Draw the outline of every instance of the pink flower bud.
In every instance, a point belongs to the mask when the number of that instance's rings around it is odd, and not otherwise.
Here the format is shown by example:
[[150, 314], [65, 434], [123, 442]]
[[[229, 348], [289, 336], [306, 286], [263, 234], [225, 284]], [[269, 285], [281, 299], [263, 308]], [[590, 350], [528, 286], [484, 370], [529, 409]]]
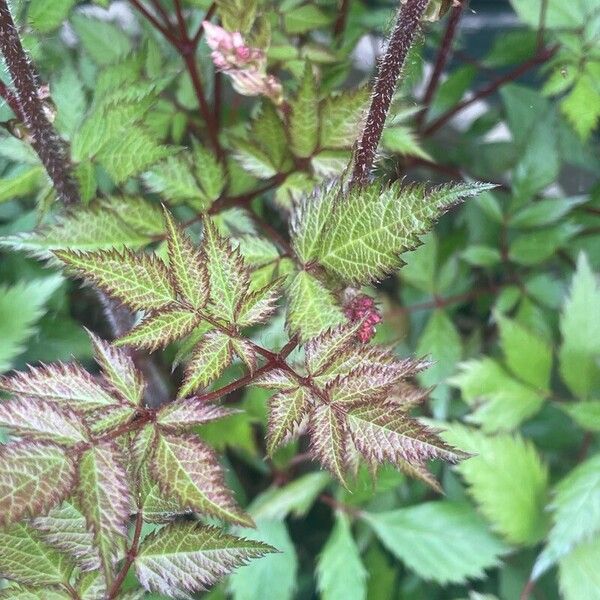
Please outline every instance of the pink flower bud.
[[362, 321], [362, 325], [357, 333], [357, 336], [361, 342], [366, 343], [375, 335], [376, 331], [375, 327], [382, 319], [373, 299], [367, 295], [361, 294], [354, 290], [348, 290], [346, 295], [348, 297], [344, 310], [346, 317], [352, 322]]

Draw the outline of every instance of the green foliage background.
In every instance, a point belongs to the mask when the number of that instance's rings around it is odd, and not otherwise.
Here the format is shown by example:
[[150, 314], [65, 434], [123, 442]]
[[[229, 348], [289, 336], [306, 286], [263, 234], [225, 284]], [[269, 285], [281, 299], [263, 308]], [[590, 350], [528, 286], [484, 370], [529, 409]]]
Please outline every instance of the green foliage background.
[[[600, 117], [600, 3], [596, 0], [512, 0], [509, 7], [519, 24], [510, 30], [493, 32], [477, 57], [464, 48], [469, 32], [459, 29], [453, 58], [420, 127], [418, 85], [429, 80], [424, 63], [435, 59], [446, 20], [430, 23], [411, 54], [382, 139], [375, 178], [437, 184], [464, 179], [498, 184], [447, 213], [416, 249], [402, 255], [405, 267], [364, 290], [375, 297], [384, 314], [375, 341], [396, 345], [399, 356], [431, 356], [434, 365], [417, 376], [421, 385], [433, 389], [419, 416], [442, 430], [445, 441], [473, 456], [455, 466], [433, 464], [445, 495], [386, 466], [372, 482], [366, 468], [348, 490], [300, 458], [306, 449], [297, 441], [264, 460], [267, 391], [249, 386], [231, 399], [242, 412], [202, 427], [199, 435], [223, 454], [228, 481], [257, 524], [257, 529], [234, 529], [282, 550], [243, 567], [202, 598], [245, 600], [321, 599], [326, 600], [511, 600], [520, 598], [600, 600], [600, 218], [598, 121]], [[12, 2], [21, 21], [24, 42], [43, 79], [50, 84], [56, 128], [69, 144], [85, 206], [62, 213], [35, 154], [27, 141], [0, 131], [0, 374], [32, 363], [77, 360], [90, 365], [92, 349], [82, 325], [108, 334], [95, 294], [40, 262], [54, 251], [156, 246], [165, 228], [159, 202], [167, 203], [181, 221], [189, 221], [227, 197], [241, 199], [215, 218], [220, 231], [238, 240], [241, 252], [254, 268], [253, 289], [277, 276], [289, 277], [292, 290], [287, 325], [307, 339], [344, 318], [327, 289], [279, 253], [275, 244], [258, 235], [252, 214], [260, 215], [283, 237], [291, 206], [309, 189], [343, 173], [357, 135], [356, 116], [369, 95], [361, 88], [370, 75], [355, 68], [351, 55], [363, 34], [384, 35], [389, 29], [392, 5], [352, 0], [343, 32], [336, 44], [322, 42], [336, 20], [337, 2], [289, 0], [273, 3], [250, 31], [257, 46], [268, 47], [269, 70], [280, 75], [292, 104], [289, 133], [268, 101], [236, 96], [222, 80], [222, 137], [228, 160], [218, 163], [204, 135], [192, 84], [176, 52], [136, 13], [124, 21], [73, 0]], [[521, 78], [500, 84], [474, 119], [455, 120], [428, 135], [428, 127], [463, 98], [535, 56], [541, 46], [555, 48], [551, 57]], [[246, 32], [253, 3], [219, 2], [223, 24]], [[284, 307], [272, 324], [255, 329], [255, 339], [286, 343]], [[214, 98], [214, 76], [207, 46], [200, 44], [198, 62], [209, 99]], [[317, 256], [332, 273], [363, 283], [344, 262], [320, 249]], [[197, 26], [209, 2], [188, 0], [189, 21]], [[168, 347], [163, 362], [180, 361], [191, 346], [185, 342]], [[218, 378], [223, 385], [240, 375], [237, 362]], [[12, 539], [3, 540], [0, 531], [0, 573]], [[395, 263], [382, 270], [373, 257], [370, 275], [383, 277]], [[0, 103], [0, 121], [8, 123], [15, 115]], [[102, 0], [95, 8], [113, 8], [119, 3]], [[3, 597], [24, 599], [12, 588]], [[132, 573], [125, 584], [136, 587]]]

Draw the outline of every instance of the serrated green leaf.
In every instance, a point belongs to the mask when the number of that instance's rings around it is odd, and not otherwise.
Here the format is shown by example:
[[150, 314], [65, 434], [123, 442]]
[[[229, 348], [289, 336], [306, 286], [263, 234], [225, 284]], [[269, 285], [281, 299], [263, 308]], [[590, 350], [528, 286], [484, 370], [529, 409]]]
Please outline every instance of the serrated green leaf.
[[600, 558], [600, 540], [594, 539], [580, 545], [559, 562], [559, 579], [560, 587], [564, 600], [600, 600], [600, 575], [598, 569]]
[[116, 340], [115, 344], [119, 346], [126, 345], [131, 345], [137, 348], [142, 348], [152, 352], [188, 335], [198, 324], [201, 318], [194, 310], [173, 308], [164, 310], [156, 314], [151, 313], [125, 335]]
[[507, 552], [508, 548], [488, 531], [486, 524], [468, 504], [441, 501], [426, 503], [413, 507], [381, 513], [366, 513], [365, 518], [387, 548], [423, 579], [436, 581], [441, 584], [454, 583], [461, 583], [470, 578], [483, 578], [486, 570], [498, 566], [501, 555]]
[[194, 171], [204, 193], [209, 200], [214, 201], [220, 197], [227, 184], [227, 174], [221, 162], [218, 161], [214, 154], [205, 148], [199, 145], [194, 147], [193, 153]]
[[282, 487], [272, 486], [258, 496], [252, 503], [251, 514], [258, 519], [273, 520], [284, 519], [290, 514], [297, 518], [303, 517], [310, 509], [325, 486], [332, 481], [330, 477], [326, 472], [314, 472], [301, 476]]
[[[423, 235], [437, 217], [462, 198], [474, 195], [490, 186], [476, 185], [442, 186], [427, 193], [423, 186], [403, 187], [397, 183], [385, 188], [376, 183], [360, 188], [354, 188], [344, 197], [334, 189], [304, 201], [292, 226], [294, 246], [302, 262], [317, 261], [331, 273], [350, 283], [358, 284], [379, 279], [401, 266], [400, 254], [419, 245], [419, 235]], [[331, 207], [322, 207], [323, 202], [331, 203]]]
[[494, 529], [500, 533], [510, 542], [518, 544], [533, 544], [542, 538], [546, 531], [547, 519], [544, 509], [547, 500], [548, 470], [533, 445], [517, 436], [503, 435], [488, 437], [481, 433], [453, 423], [440, 435], [445, 441], [458, 448], [475, 456], [464, 461], [455, 468], [463, 476], [469, 487], [469, 492], [482, 512]]
[[[142, 246], [150, 242], [152, 233], [139, 229], [127, 223], [118, 212], [119, 208], [113, 211], [111, 201], [86, 208], [79, 207], [76, 211], [66, 213], [57, 218], [55, 222], [34, 231], [7, 236], [0, 239], [0, 247], [27, 252], [36, 257], [44, 259], [53, 258], [53, 251], [58, 250], [87, 251]], [[138, 215], [141, 207], [131, 206], [126, 210], [133, 210]]]
[[320, 137], [320, 146], [324, 148], [350, 148], [357, 139], [360, 132], [360, 127], [365, 113], [367, 101], [369, 97], [369, 90], [365, 87], [352, 91], [345, 91], [329, 97], [324, 101], [321, 114]]
[[172, 203], [187, 202], [198, 208], [207, 208], [208, 204], [203, 193], [191, 172], [192, 166], [191, 161], [187, 160], [184, 155], [166, 157], [166, 160], [157, 164], [143, 175], [144, 183], [150, 191], [161, 195], [168, 201]]
[[341, 483], [347, 487], [346, 474], [349, 469], [349, 454], [351, 442], [347, 424], [341, 411], [330, 405], [320, 403], [315, 406], [309, 416], [311, 439], [310, 451], [325, 468], [329, 470]]
[[183, 398], [199, 388], [204, 387], [218, 378], [229, 365], [233, 359], [230, 337], [220, 332], [208, 332], [194, 350], [190, 361], [186, 367], [184, 381], [178, 393], [178, 398]]
[[[34, 332], [34, 325], [45, 312], [44, 306], [63, 281], [62, 277], [53, 276], [42, 279], [37, 279], [27, 283], [23, 282], [11, 287], [0, 287], [0, 340], [0, 374], [12, 366], [12, 361], [23, 351], [25, 342]], [[14, 307], [20, 307], [17, 312]]]
[[143, 587], [150, 591], [156, 591], [171, 597], [190, 597], [191, 592], [203, 590], [231, 572], [234, 568], [245, 564], [250, 560], [274, 551], [272, 547], [262, 543], [225, 534], [218, 529], [193, 523], [181, 523], [168, 526], [149, 536], [144, 540], [134, 563], [137, 576]]
[[360, 553], [353, 538], [350, 524], [346, 516], [337, 514], [334, 527], [319, 557], [317, 565], [317, 577], [318, 587], [322, 600], [336, 600], [340, 598], [347, 600], [364, 600], [366, 596], [366, 581], [368, 574], [361, 560]]
[[514, 430], [523, 422], [538, 412], [544, 401], [544, 395], [529, 386], [514, 379], [495, 361], [486, 357], [481, 360], [473, 360], [464, 362], [459, 365], [459, 373], [450, 379], [449, 383], [460, 388], [463, 400], [475, 409], [466, 418], [471, 422], [481, 424], [484, 431], [489, 433]]
[[[56, 106], [57, 112], [55, 124], [58, 132], [71, 138], [80, 125], [84, 117], [87, 106], [87, 101], [82, 81], [76, 69], [67, 64], [62, 70], [58, 76], [51, 81], [51, 93], [52, 99]], [[42, 0], [42, 4], [52, 4], [47, 3]], [[72, 0], [65, 0], [68, 2]]]
[[136, 367], [132, 357], [127, 351], [113, 347], [108, 343], [89, 332], [93, 347], [96, 361], [101, 368], [106, 381], [121, 399], [135, 406], [140, 405], [143, 398], [145, 385], [141, 374]]
[[306, 271], [300, 271], [295, 277], [288, 290], [288, 301], [287, 324], [292, 334], [298, 333], [301, 343], [322, 333], [327, 329], [343, 323], [345, 319], [344, 315], [331, 293], [321, 282]]
[[578, 545], [593, 540], [600, 530], [600, 456], [594, 456], [576, 467], [555, 487], [554, 496], [550, 504], [553, 513], [552, 517], [553, 525], [548, 536], [548, 543], [538, 558], [533, 569], [532, 576], [536, 579], [554, 564], [575, 549]]
[[26, 170], [12, 177], [4, 177], [0, 179], [0, 203], [11, 200], [30, 195], [38, 189], [42, 181], [43, 170], [37, 166]]
[[223, 481], [222, 472], [211, 449], [194, 435], [178, 435], [163, 433], [158, 437], [157, 445], [152, 458], [151, 469], [154, 477], [165, 494], [178, 499], [182, 507], [189, 508], [231, 522], [246, 525], [252, 524], [248, 517], [240, 510]]
[[126, 55], [131, 51], [131, 43], [127, 35], [113, 24], [97, 19], [89, 18], [77, 13], [71, 18], [71, 22], [76, 33], [79, 37], [82, 44], [86, 51], [98, 65], [108, 65], [114, 63]]
[[292, 9], [284, 14], [284, 25], [287, 32], [291, 34], [301, 34], [317, 28], [323, 27], [329, 24], [331, 20], [320, 8], [312, 4], [307, 4]]
[[517, 322], [498, 315], [497, 317], [501, 344], [508, 368], [512, 371], [515, 376], [542, 392], [548, 390], [552, 365], [552, 349], [550, 344], [521, 325]]
[[28, 525], [16, 524], [9, 527], [0, 529], [0, 576], [28, 585], [45, 586], [62, 583], [68, 580], [72, 565], [68, 559], [42, 540], [40, 534]]
[[293, 390], [280, 392], [272, 396], [269, 400], [269, 422], [267, 438], [267, 452], [271, 456], [277, 448], [294, 437], [303, 421], [306, 419], [311, 408], [312, 395], [309, 389], [301, 386]]
[[50, 589], [47, 587], [24, 587], [17, 585], [15, 585], [0, 591], [0, 600], [71, 600], [72, 597], [68, 594], [57, 589]]
[[239, 569], [229, 578], [229, 587], [233, 600], [266, 600], [270, 598], [280, 600], [292, 600], [296, 586], [296, 575], [298, 567], [298, 561], [295, 548], [287, 530], [285, 523], [277, 520], [257, 519], [256, 530], [250, 529], [244, 529], [238, 532], [250, 539], [260, 540], [266, 542], [276, 548], [279, 552], [270, 554]]
[[586, 140], [596, 128], [600, 119], [600, 91], [594, 78], [597, 77], [597, 73], [592, 73], [590, 68], [590, 73], [585, 73], [579, 77], [577, 81], [566, 97], [562, 99], [560, 106], [561, 110], [565, 115], [582, 140]]
[[290, 104], [290, 111], [289, 123], [291, 143], [291, 148], [295, 155], [304, 158], [311, 156], [317, 145], [319, 133], [319, 120], [318, 107], [317, 86], [310, 62], [306, 62], [302, 79], [296, 97]]
[[[290, 170], [291, 165], [290, 160], [289, 147], [286, 135], [286, 130], [282, 121], [272, 103], [263, 102], [260, 113], [252, 122], [249, 134], [249, 139], [251, 143], [259, 147], [269, 158], [270, 162], [277, 171], [282, 173]], [[290, 116], [291, 122], [293, 122], [293, 116]]]
[[182, 299], [196, 309], [203, 308], [209, 297], [209, 288], [208, 273], [204, 259], [200, 252], [176, 223], [171, 215], [165, 209], [165, 220], [167, 227], [167, 240], [169, 264], [169, 269], [173, 275], [173, 282]]
[[128, 178], [138, 174], [157, 162], [170, 155], [174, 149], [160, 144], [148, 133], [144, 129], [137, 127], [131, 127], [118, 138], [109, 140], [100, 150], [97, 154], [98, 160], [117, 184], [122, 183]]
[[50, 442], [21, 441], [0, 446], [0, 527], [15, 522], [27, 515], [34, 516], [48, 510], [60, 502], [71, 492], [75, 482], [75, 468], [65, 450]]
[[79, 465], [78, 499], [79, 505], [89, 527], [93, 533], [95, 545], [98, 549], [102, 566], [106, 580], [110, 582], [113, 576], [113, 566], [123, 549], [132, 500], [122, 455], [117, 445], [111, 442], [96, 445], [82, 455]]
[[147, 310], [164, 308], [175, 301], [175, 293], [165, 264], [154, 255], [142, 254], [137, 255], [127, 249], [121, 252], [109, 250], [92, 253], [81, 253], [70, 251], [59, 251], [54, 253], [57, 257], [85, 277], [113, 296], [135, 309], [142, 310]]
[[32, 0], [29, 7], [28, 14], [28, 19], [32, 26], [42, 32], [49, 32], [56, 28], [64, 21], [73, 5], [75, 4], [75, 0], [56, 0], [52, 2], [48, 2], [44, 0]]
[[249, 285], [249, 275], [239, 251], [232, 248], [229, 242], [218, 233], [213, 223], [207, 220], [204, 224], [203, 252], [205, 252], [209, 277], [211, 308], [215, 315], [231, 323], [235, 322], [237, 307], [247, 293]]
[[577, 260], [577, 269], [572, 281], [570, 292], [562, 313], [560, 325], [563, 341], [559, 354], [559, 366], [561, 377], [573, 393], [584, 400], [600, 389], [600, 366], [598, 362], [600, 355], [600, 315], [597, 309], [600, 304], [600, 288], [586, 258], [582, 253]]
[[432, 313], [418, 342], [416, 352], [417, 356], [427, 356], [433, 364], [418, 376], [422, 385], [429, 386], [443, 382], [454, 370], [457, 362], [462, 358], [462, 344], [460, 336], [454, 324], [446, 312], [438, 309]]
[[561, 404], [560, 406], [561, 410], [565, 411], [576, 423], [585, 430], [595, 432], [600, 432], [600, 401], [595, 401], [591, 401], [579, 402], [575, 404]]

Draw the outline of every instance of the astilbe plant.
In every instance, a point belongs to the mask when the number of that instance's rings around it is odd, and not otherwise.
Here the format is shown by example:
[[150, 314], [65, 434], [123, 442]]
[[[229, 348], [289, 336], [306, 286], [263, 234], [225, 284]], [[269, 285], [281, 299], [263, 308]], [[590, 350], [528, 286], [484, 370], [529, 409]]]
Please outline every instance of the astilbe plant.
[[[456, 463], [462, 455], [409, 413], [427, 394], [414, 384], [414, 377], [429, 365], [425, 359], [399, 359], [392, 349], [369, 342], [381, 318], [372, 299], [359, 289], [394, 272], [402, 266], [401, 254], [416, 247], [438, 217], [454, 204], [487, 188], [481, 184], [423, 186], [370, 180], [374, 157], [401, 68], [428, 2], [409, 0], [401, 9], [353, 158], [351, 175], [331, 180], [331, 173], [313, 158], [321, 152], [351, 148], [365, 98], [364, 92], [321, 98], [312, 68], [308, 61], [294, 97], [285, 100], [280, 82], [266, 72], [265, 50], [245, 44], [241, 34], [204, 22], [216, 67], [231, 77], [238, 92], [269, 97], [253, 124], [258, 136], [236, 140], [238, 162], [258, 177], [281, 183], [280, 173], [299, 165], [305, 168], [301, 185], [278, 198], [290, 221], [290, 241], [233, 235], [216, 216], [229, 202], [223, 194], [225, 173], [212, 118], [205, 118], [216, 156], [196, 148], [197, 172], [188, 179], [191, 194], [173, 184], [169, 174], [193, 162], [175, 155], [145, 177], [149, 188], [171, 202], [195, 195], [200, 216], [180, 224], [168, 207], [160, 210], [144, 201], [107, 198], [96, 207], [73, 207], [51, 226], [4, 242], [61, 265], [107, 297], [141, 316], [111, 343], [89, 333], [101, 374], [92, 374], [76, 363], [41, 365], [0, 379], [0, 387], [9, 397], [0, 404], [0, 423], [12, 437], [0, 450], [0, 544], [3, 548], [2, 576], [19, 584], [3, 597], [118, 598], [130, 568], [143, 588], [178, 598], [206, 588], [242, 564], [277, 550], [270, 545], [228, 533], [223, 523], [251, 527], [254, 520], [236, 503], [214, 450], [196, 434], [195, 428], [235, 413], [218, 401], [243, 386], [256, 385], [273, 391], [268, 406], [267, 452], [271, 457], [281, 446], [302, 436], [310, 457], [346, 486], [364, 462], [373, 473], [385, 462], [439, 489], [426, 464], [432, 458]], [[144, 133], [137, 110], [156, 90], [133, 87], [97, 100], [87, 135], [76, 139], [73, 150], [80, 167], [97, 158], [117, 184], [133, 174], [126, 161], [138, 161], [137, 147], [117, 137], [94, 149], [90, 146], [95, 127], [109, 119], [109, 129], [119, 117]], [[50, 152], [54, 139], [39, 137], [40, 103], [37, 98], [18, 104], [32, 141], [62, 200], [73, 203], [73, 180], [60, 143]], [[185, 339], [175, 363], [185, 362], [183, 379], [175, 396], [157, 407], [145, 379], [149, 354]], [[283, 304], [289, 341], [279, 348], [255, 342], [251, 328], [270, 322]], [[28, 63], [11, 61], [10, 50], [21, 56], [20, 48], [2, 47], [21, 102], [34, 80]], [[112, 235], [117, 230], [138, 238], [138, 243], [93, 246], [88, 237]], [[215, 384], [236, 359], [245, 365], [246, 374], [219, 388]], [[201, 93], [194, 59], [186, 49], [186, 64], [197, 93]], [[259, 145], [269, 134], [291, 139], [290, 147]], [[194, 41], [186, 35], [179, 40], [169, 28], [166, 36], [179, 51]], [[147, 166], [169, 155], [166, 149], [154, 145], [147, 161]], [[184, 226], [201, 223], [200, 241], [187, 235]], [[16, 34], [4, 1], [1, 16], [11, 36]], [[160, 240], [167, 243], [153, 252], [131, 248]], [[151, 524], [152, 533], [145, 535], [143, 523]], [[114, 148], [131, 154], [120, 159]], [[85, 170], [77, 171], [83, 188]], [[44, 117], [42, 129], [53, 131]]]

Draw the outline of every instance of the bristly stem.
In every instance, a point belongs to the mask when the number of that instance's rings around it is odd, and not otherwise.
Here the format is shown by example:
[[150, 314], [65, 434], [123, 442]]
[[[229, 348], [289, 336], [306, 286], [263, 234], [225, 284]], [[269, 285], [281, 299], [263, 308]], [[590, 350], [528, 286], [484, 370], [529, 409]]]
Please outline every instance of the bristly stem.
[[72, 177], [70, 165], [65, 149], [65, 144], [59, 137], [45, 115], [42, 102], [39, 97], [35, 74], [22, 46], [19, 36], [6, 0], [0, 0], [0, 50], [4, 58], [16, 92], [16, 98], [19, 108], [18, 116], [22, 118], [31, 136], [31, 143], [52, 181], [58, 195], [65, 204], [73, 204], [79, 202], [79, 191]]
[[442, 42], [438, 52], [432, 73], [422, 101], [423, 107], [416, 120], [418, 126], [421, 127], [424, 121], [432, 100], [438, 88], [442, 74], [446, 66], [451, 53], [453, 42], [455, 37], [462, 12], [466, 4], [467, 0], [452, 7]]
[[122, 567], [110, 588], [110, 589], [106, 597], [111, 600], [117, 596], [128, 572], [138, 554], [143, 524], [143, 514], [140, 508], [136, 516], [133, 537], [131, 545], [127, 553]]
[[377, 149], [383, 130], [385, 122], [397, 83], [398, 78], [405, 62], [408, 52], [413, 42], [429, 0], [407, 0], [399, 10], [398, 17], [385, 54], [380, 63], [376, 82], [374, 86], [365, 126], [355, 152], [354, 165], [351, 182], [351, 186], [357, 185], [361, 186], [367, 183], [374, 161]]

